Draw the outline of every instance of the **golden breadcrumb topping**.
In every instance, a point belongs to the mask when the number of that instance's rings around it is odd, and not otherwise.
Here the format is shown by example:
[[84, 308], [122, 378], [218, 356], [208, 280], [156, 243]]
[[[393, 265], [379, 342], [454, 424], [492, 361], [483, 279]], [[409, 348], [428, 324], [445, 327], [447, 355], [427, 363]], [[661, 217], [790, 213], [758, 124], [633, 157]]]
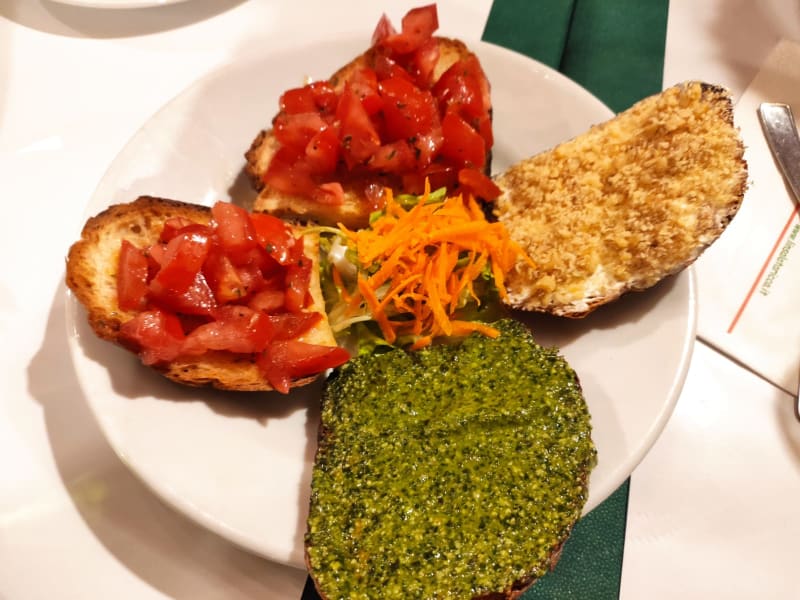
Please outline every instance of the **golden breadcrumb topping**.
[[642, 101], [620, 115], [551, 150], [518, 163], [496, 180], [505, 193], [497, 200], [495, 212], [517, 242], [526, 248], [537, 267], [519, 262], [507, 279], [513, 306], [580, 317], [593, 307], [630, 289], [643, 289], [692, 262], [722, 231], [739, 206], [747, 180], [741, 138], [732, 123], [732, 106], [725, 90], [694, 82], [677, 86]]

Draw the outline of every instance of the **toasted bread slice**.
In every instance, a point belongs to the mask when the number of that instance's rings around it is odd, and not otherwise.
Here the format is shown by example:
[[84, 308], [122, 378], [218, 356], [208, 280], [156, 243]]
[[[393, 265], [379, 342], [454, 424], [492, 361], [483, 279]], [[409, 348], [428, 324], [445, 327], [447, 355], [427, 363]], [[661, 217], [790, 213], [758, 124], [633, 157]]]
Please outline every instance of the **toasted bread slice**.
[[644, 99], [614, 118], [546, 152], [517, 163], [495, 179], [502, 192], [495, 205], [494, 214], [506, 225], [512, 238], [524, 247], [537, 266], [519, 262], [506, 277], [510, 305], [516, 308], [578, 318], [629, 291], [645, 289], [688, 266], [720, 236], [741, 205], [746, 186], [747, 172], [741, 137], [733, 122], [731, 97], [725, 89], [700, 82], [686, 82]]
[[[245, 155], [247, 162], [245, 170], [259, 194], [253, 205], [254, 211], [266, 212], [283, 217], [291, 217], [332, 225], [340, 223], [352, 228], [364, 227], [368, 222], [369, 216], [375, 206], [367, 199], [367, 190], [372, 186], [379, 190], [385, 187], [397, 188], [400, 182], [389, 176], [355, 176], [340, 182], [344, 190], [344, 200], [342, 204], [323, 204], [305, 197], [287, 195], [264, 184], [263, 177], [280, 145], [271, 130], [262, 130], [254, 140]], [[436, 37], [440, 53], [433, 74], [433, 81], [437, 81], [446, 70], [459, 60], [471, 54], [464, 43], [455, 39]], [[374, 68], [377, 51], [374, 46], [331, 75], [329, 82], [337, 92], [341, 92], [349, 78], [359, 69], [366, 67]]]
[[[130, 203], [114, 205], [88, 220], [82, 231], [81, 239], [71, 246], [67, 259], [66, 283], [79, 302], [85, 307], [89, 323], [95, 333], [101, 338], [121, 345], [120, 326], [135, 316], [137, 312], [121, 310], [117, 303], [116, 273], [121, 240], [126, 239], [141, 249], [156, 242], [166, 220], [172, 217], [182, 217], [203, 224], [210, 222], [211, 214], [209, 207], [159, 198], [143, 196]], [[152, 365], [168, 378], [180, 383], [195, 386], [209, 385], [221, 389], [248, 391], [263, 391], [272, 389], [250, 356], [221, 351], [209, 351], [202, 355], [179, 358], [170, 363]], [[318, 255], [318, 238], [314, 235], [305, 235], [305, 252], [313, 261], [310, 291], [313, 298], [312, 309], [324, 315], [319, 324], [300, 338], [304, 342], [335, 347], [336, 343], [328, 323], [319, 282]], [[293, 387], [308, 383], [316, 377], [307, 377], [293, 382]]]

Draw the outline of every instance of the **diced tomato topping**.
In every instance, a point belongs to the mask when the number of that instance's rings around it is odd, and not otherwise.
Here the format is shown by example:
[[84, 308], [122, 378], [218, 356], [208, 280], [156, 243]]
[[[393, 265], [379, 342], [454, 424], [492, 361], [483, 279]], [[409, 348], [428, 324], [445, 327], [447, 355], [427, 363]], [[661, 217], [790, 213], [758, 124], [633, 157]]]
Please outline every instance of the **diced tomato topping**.
[[127, 240], [123, 240], [121, 245], [119, 259], [117, 283], [118, 305], [122, 310], [142, 310], [146, 304], [147, 285], [149, 270], [147, 257], [143, 251], [137, 248]]
[[[470, 53], [457, 61], [435, 80], [440, 57], [440, 40], [433, 36], [439, 25], [436, 4], [411, 9], [404, 17], [399, 32], [384, 14], [374, 30], [368, 65], [354, 69], [342, 81], [318, 82], [284, 92], [280, 99], [280, 110], [273, 123], [273, 133], [280, 144], [263, 177], [265, 183], [279, 192], [300, 196], [322, 204], [340, 204], [343, 197], [339, 192], [342, 182], [379, 173], [381, 184], [406, 192], [421, 193], [427, 176], [432, 187], [458, 187], [458, 171], [465, 168], [482, 170], [493, 144], [490, 89], [489, 83], [477, 57]], [[374, 206], [374, 195], [365, 194], [365, 203]]]
[[257, 364], [274, 389], [284, 393], [288, 392], [292, 380], [319, 373], [327, 369], [337, 367], [349, 360], [349, 353], [341, 347], [333, 347], [310, 344], [295, 340], [274, 341], [257, 359]]
[[[235, 205], [219, 202], [211, 208], [210, 224], [198, 224], [182, 218], [167, 219], [157, 242], [148, 248], [140, 249], [127, 241], [121, 242], [117, 279], [118, 303], [122, 309], [139, 311], [135, 317], [121, 326], [120, 342], [139, 354], [145, 364], [169, 362], [183, 355], [200, 355], [209, 351], [222, 351], [245, 355], [248, 360], [264, 361], [263, 355], [274, 344], [296, 340], [324, 319], [322, 313], [306, 310], [312, 300], [309, 290], [313, 260], [305, 255], [303, 238], [295, 238], [292, 228], [280, 219], [266, 214], [251, 214]], [[293, 378], [319, 373], [329, 367], [318, 356], [337, 349], [307, 345], [311, 352], [310, 357], [278, 352], [274, 370], [281, 390], [287, 392]], [[340, 185], [331, 183], [319, 186], [329, 190]], [[293, 362], [281, 364], [282, 356], [289, 356]], [[311, 370], [316, 363], [322, 365], [317, 372]]]

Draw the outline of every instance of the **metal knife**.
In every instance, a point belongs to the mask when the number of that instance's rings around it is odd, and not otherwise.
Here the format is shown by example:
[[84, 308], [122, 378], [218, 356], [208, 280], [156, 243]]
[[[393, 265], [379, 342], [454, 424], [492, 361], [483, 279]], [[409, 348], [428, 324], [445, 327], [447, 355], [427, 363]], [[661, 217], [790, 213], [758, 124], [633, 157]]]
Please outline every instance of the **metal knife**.
[[[759, 106], [758, 114], [765, 136], [774, 157], [791, 191], [795, 203], [800, 207], [800, 138], [790, 106], [779, 103], [763, 103]], [[800, 384], [795, 395], [795, 416], [800, 421]]]

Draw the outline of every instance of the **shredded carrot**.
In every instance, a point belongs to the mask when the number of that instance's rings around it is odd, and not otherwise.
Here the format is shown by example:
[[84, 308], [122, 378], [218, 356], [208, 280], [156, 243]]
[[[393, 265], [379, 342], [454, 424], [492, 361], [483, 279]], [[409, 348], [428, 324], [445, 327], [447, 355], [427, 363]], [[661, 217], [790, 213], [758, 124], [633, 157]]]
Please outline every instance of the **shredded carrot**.
[[452, 196], [439, 203], [428, 203], [430, 188], [426, 185], [425, 192], [417, 204], [408, 210], [394, 200], [391, 190], [386, 190], [385, 212], [367, 228], [352, 232], [340, 224], [340, 229], [356, 252], [360, 266], [356, 292], [345, 300], [350, 306], [365, 305], [380, 328], [385, 339], [391, 343], [403, 335], [414, 338], [412, 348], [422, 348], [439, 336], [462, 336], [474, 331], [490, 336], [498, 335], [497, 330], [483, 323], [458, 320], [455, 316], [464, 293], [480, 304], [473, 283], [488, 265], [501, 297], [507, 297], [504, 281], [505, 274], [519, 260], [532, 261], [510, 237], [502, 223], [487, 221], [481, 208], [472, 197]]

